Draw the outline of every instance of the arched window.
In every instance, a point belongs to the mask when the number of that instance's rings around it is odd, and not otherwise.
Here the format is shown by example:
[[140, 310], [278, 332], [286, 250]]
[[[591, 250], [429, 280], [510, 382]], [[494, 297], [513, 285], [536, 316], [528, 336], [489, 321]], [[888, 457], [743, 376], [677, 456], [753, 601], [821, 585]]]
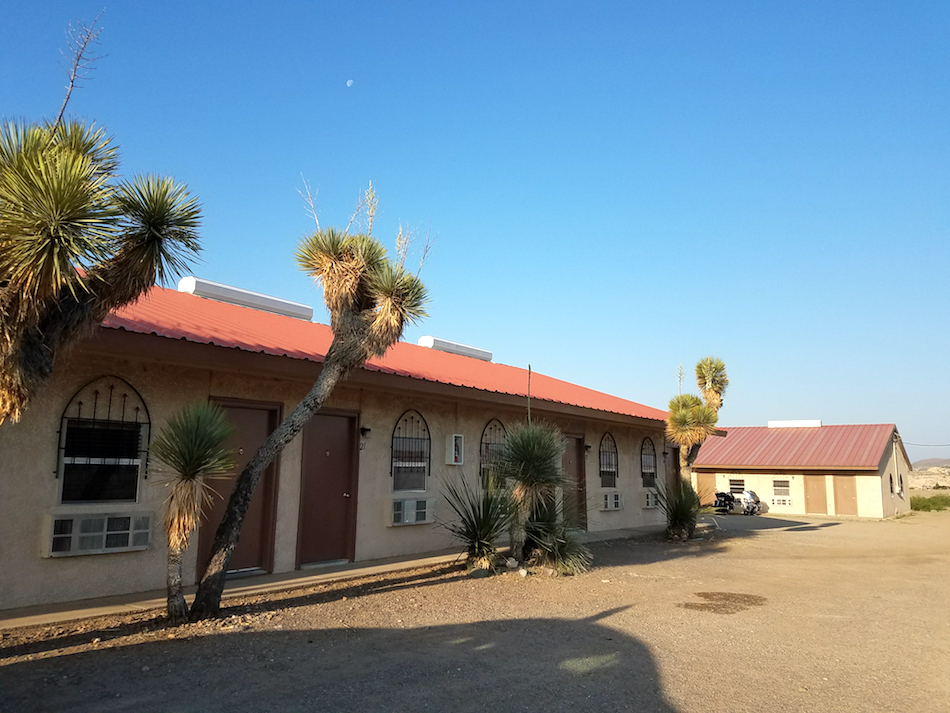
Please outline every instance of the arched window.
[[394, 429], [392, 439], [391, 467], [392, 487], [393, 491], [425, 491], [430, 467], [430, 438], [426, 422], [418, 412], [411, 410], [401, 416]]
[[889, 475], [890, 490], [890, 494], [893, 496], [895, 491], [894, 488], [894, 479], [892, 474]]
[[137, 502], [139, 479], [147, 475], [147, 452], [150, 435], [150, 419], [148, 410], [138, 392], [127, 382], [117, 376], [103, 376], [80, 388], [65, 407], [61, 420], [57, 477], [61, 480], [60, 499], [62, 503]]
[[618, 462], [618, 453], [616, 444], [611, 434], [606, 433], [601, 440], [599, 452], [599, 467], [601, 483], [601, 487], [606, 488], [617, 488]]
[[902, 474], [899, 474], [898, 481], [898, 495], [899, 495], [903, 496], [904, 488], [903, 478]]
[[506, 427], [497, 419], [492, 419], [486, 424], [481, 437], [479, 453], [480, 457], [479, 470], [483, 487], [487, 487], [497, 458], [505, 444], [507, 436]]
[[641, 468], [642, 486], [645, 488], [656, 488], [656, 474], [657, 470], [656, 453], [654, 445], [650, 438], [645, 438], [642, 444], [641, 451]]

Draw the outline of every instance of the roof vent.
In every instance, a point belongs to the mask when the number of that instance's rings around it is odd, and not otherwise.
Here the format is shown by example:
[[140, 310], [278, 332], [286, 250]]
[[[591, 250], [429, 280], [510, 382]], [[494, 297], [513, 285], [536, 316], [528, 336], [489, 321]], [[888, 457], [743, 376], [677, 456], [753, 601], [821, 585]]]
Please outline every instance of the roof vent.
[[313, 310], [310, 306], [275, 297], [270, 296], [192, 276], [185, 276], [178, 282], [178, 291], [194, 294], [198, 296], [309, 321], [313, 318]]
[[490, 362], [493, 354], [489, 351], [466, 345], [430, 336], [423, 336], [418, 339], [417, 345], [437, 350]]
[[768, 421], [768, 428], [808, 428], [821, 427], [822, 423], [821, 420], [781, 420], [771, 421]]

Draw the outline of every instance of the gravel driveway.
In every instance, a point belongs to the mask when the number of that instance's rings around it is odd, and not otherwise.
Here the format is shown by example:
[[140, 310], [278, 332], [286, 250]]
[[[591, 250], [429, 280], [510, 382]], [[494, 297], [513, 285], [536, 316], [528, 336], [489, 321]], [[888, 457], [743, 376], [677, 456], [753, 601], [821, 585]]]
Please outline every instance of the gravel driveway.
[[0, 644], [0, 713], [19, 711], [541, 711], [812, 712], [823, 711], [950, 711], [950, 513], [919, 513], [894, 521], [875, 522], [735, 516], [718, 519], [725, 530], [686, 544], [633, 540], [594, 544], [596, 569], [584, 576], [559, 578], [512, 573], [474, 580], [453, 568], [429, 568], [230, 603], [224, 620], [168, 629], [154, 614], [6, 632]]

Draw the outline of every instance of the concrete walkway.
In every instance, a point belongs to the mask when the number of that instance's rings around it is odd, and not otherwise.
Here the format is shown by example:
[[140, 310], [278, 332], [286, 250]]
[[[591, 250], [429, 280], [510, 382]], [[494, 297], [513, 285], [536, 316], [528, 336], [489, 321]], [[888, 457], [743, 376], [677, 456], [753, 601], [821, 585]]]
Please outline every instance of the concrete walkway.
[[[225, 586], [224, 599], [306, 587], [322, 583], [346, 580], [453, 562], [464, 557], [456, 550], [447, 550], [429, 554], [307, 568], [286, 573], [253, 575], [230, 579]], [[166, 594], [164, 590], [153, 591], [5, 610], [0, 610], [0, 630], [35, 625], [46, 625], [99, 616], [128, 614], [166, 608]], [[611, 530], [583, 534], [584, 542], [590, 542], [651, 536], [663, 531], [663, 526]], [[184, 589], [189, 600], [197, 588], [193, 586]]]

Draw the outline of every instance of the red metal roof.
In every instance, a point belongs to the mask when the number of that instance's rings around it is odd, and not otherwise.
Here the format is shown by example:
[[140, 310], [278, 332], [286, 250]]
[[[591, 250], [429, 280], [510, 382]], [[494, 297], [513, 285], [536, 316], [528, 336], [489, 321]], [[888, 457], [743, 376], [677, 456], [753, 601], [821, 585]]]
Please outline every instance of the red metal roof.
[[876, 470], [897, 426], [893, 424], [873, 424], [869, 425], [827, 425], [812, 427], [773, 428], [763, 427], [729, 427], [726, 436], [709, 438], [702, 446], [692, 467], [700, 469], [733, 469]]
[[[332, 331], [328, 326], [200, 297], [155, 286], [138, 301], [109, 315], [103, 322], [103, 327], [237, 349], [321, 363], [332, 341]], [[527, 370], [447, 353], [399, 341], [381, 358], [366, 362], [364, 369], [491, 392], [520, 396], [527, 396]], [[531, 397], [536, 399], [654, 420], [666, 420], [665, 411], [532, 372]]]

